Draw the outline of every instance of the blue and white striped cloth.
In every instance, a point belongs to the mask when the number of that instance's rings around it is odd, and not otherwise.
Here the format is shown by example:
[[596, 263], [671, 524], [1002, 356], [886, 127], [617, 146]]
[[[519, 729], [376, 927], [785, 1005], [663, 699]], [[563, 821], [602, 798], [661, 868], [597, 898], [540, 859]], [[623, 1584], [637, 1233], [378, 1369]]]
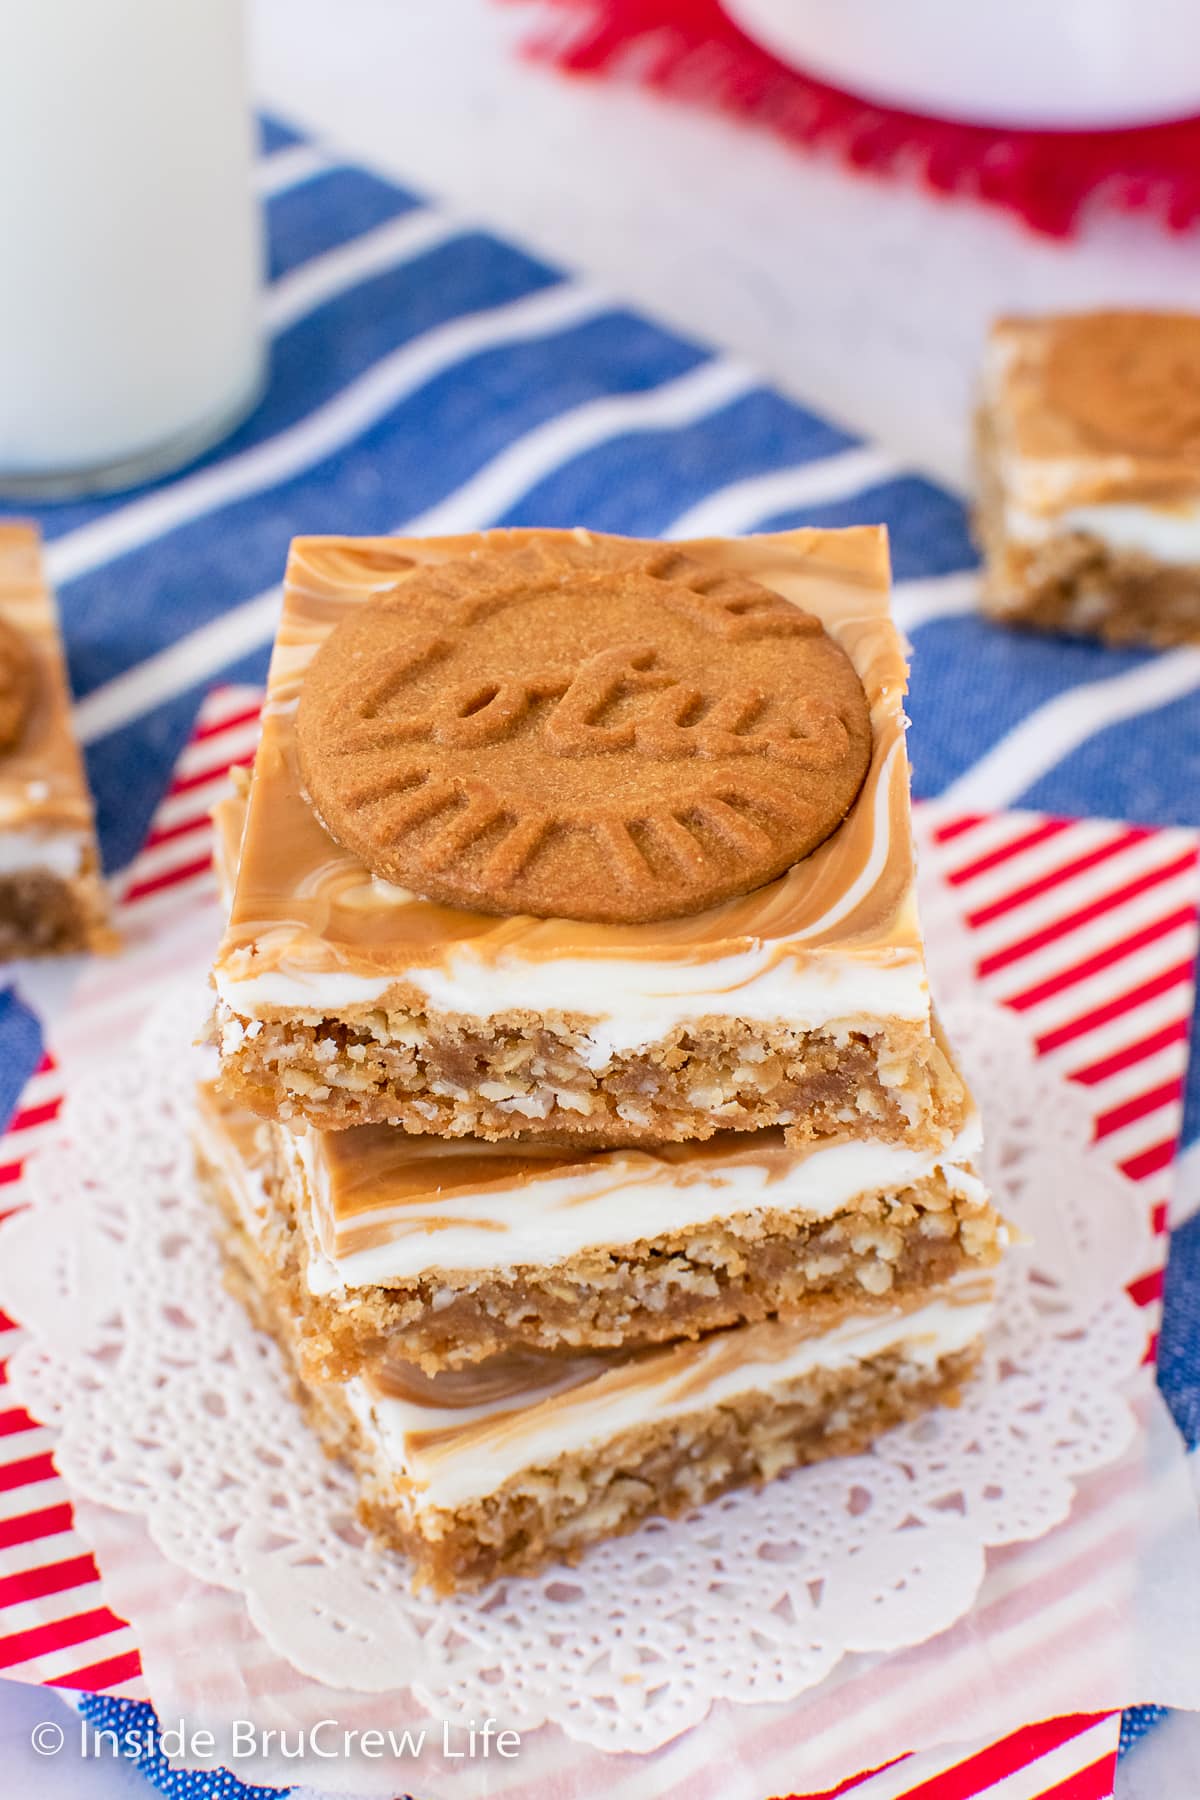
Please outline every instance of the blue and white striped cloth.
[[[1200, 650], [1152, 655], [1005, 631], [974, 614], [974, 557], [961, 500], [763, 383], [751, 368], [661, 326], [516, 246], [266, 121], [259, 178], [268, 220], [270, 380], [263, 402], [233, 437], [179, 475], [119, 497], [46, 507], [39, 514], [59, 595], [106, 867], [116, 872], [135, 854], [204, 691], [215, 679], [263, 679], [287, 546], [294, 532], [450, 531], [494, 524], [577, 525], [650, 536], [886, 521], [891, 533], [899, 617], [914, 641], [911, 745], [918, 793], [952, 795], [964, 810], [1020, 803], [1048, 811], [1200, 826]], [[1173, 1238], [1159, 1376], [1190, 1444], [1200, 1443], [1200, 1216]], [[39, 1022], [13, 991], [0, 995], [0, 1114], [5, 1116], [40, 1053]], [[1184, 1145], [1200, 1137], [1200, 1064], [1193, 1058]]]

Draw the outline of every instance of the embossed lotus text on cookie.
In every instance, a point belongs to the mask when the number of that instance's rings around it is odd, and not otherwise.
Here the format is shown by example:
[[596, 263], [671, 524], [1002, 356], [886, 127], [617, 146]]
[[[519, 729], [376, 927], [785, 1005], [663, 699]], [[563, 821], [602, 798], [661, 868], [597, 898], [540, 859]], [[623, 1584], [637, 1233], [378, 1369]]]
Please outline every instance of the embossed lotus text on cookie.
[[1186, 316], [1098, 313], [1064, 321], [1055, 332], [1048, 351], [1045, 376], [1047, 396], [1054, 409], [1078, 425], [1093, 442], [1107, 449], [1143, 455], [1200, 459], [1200, 319]]
[[838, 826], [856, 797], [871, 758], [868, 704], [852, 665], [816, 619], [756, 582], [662, 546], [653, 551], [557, 539], [547, 544], [489, 548], [471, 559], [418, 568], [342, 622], [315, 656], [304, 683], [296, 722], [302, 774], [312, 804], [330, 834], [380, 876], [435, 900], [484, 911], [631, 923], [689, 914], [758, 886], [802, 858]]
[[0, 755], [15, 748], [23, 735], [32, 705], [35, 682], [34, 662], [29, 644], [23, 633], [5, 619], [0, 618]]

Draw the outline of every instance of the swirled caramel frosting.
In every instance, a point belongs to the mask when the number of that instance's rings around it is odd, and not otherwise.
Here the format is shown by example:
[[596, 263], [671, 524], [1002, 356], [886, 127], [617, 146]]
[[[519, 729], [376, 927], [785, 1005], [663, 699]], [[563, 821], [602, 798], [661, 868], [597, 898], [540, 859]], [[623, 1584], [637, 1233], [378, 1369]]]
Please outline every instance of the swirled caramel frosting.
[[19, 743], [32, 707], [36, 689], [36, 677], [32, 648], [27, 638], [11, 621], [0, 614], [0, 756], [10, 753]]
[[988, 1325], [994, 1286], [988, 1275], [965, 1274], [935, 1290], [879, 1311], [850, 1316], [831, 1329], [819, 1330], [802, 1318], [739, 1325], [693, 1340], [636, 1350], [578, 1354], [519, 1352], [429, 1377], [411, 1365], [384, 1358], [348, 1385], [347, 1395], [382, 1465], [397, 1478], [416, 1506], [453, 1507], [494, 1492], [508, 1480], [644, 1427], [700, 1413], [748, 1394], [767, 1394], [815, 1372], [850, 1371], [876, 1356], [897, 1356], [902, 1363], [927, 1368], [975, 1343]]
[[[671, 547], [667, 561], [685, 567], [697, 607], [709, 605], [704, 593], [743, 595], [749, 617], [767, 618], [774, 633], [794, 615], [802, 622], [798, 642], [820, 641], [854, 676], [843, 705], [860, 689], [870, 718], [867, 766], [835, 798], [845, 816], [812, 851], [757, 887], [683, 916], [635, 922], [499, 914], [437, 899], [379, 874], [369, 845], [326, 829], [296, 725], [310, 671], [341, 629], [358, 629], [373, 607], [402, 612], [409, 589], [427, 614], [439, 569], [492, 564], [514, 556], [587, 570], [662, 557], [664, 547], [579, 532], [497, 532], [447, 539], [298, 539], [292, 547], [229, 925], [214, 971], [219, 994], [236, 1015], [250, 1018], [383, 1005], [473, 1016], [534, 1010], [583, 1016], [628, 1042], [649, 1041], [680, 1018], [721, 1015], [815, 1023], [870, 1014], [926, 1020], [928, 1000], [914, 898], [903, 706], [907, 672], [903, 649], [889, 616], [886, 537], [882, 530], [801, 531], [741, 540], [707, 540]], [[705, 758], [691, 753], [672, 762], [672, 781], [696, 769], [702, 786]], [[772, 724], [771, 733], [799, 732], [801, 710]]]
[[24, 867], [46, 867], [65, 877], [75, 874], [92, 839], [92, 810], [81, 761], [72, 732], [70, 702], [55, 603], [43, 577], [38, 533], [33, 525], [0, 523], [0, 874]]
[[808, 1221], [829, 1219], [866, 1195], [901, 1192], [938, 1176], [952, 1192], [976, 1199], [984, 1193], [974, 1166], [982, 1145], [978, 1115], [970, 1113], [951, 1142], [934, 1150], [850, 1133], [789, 1146], [781, 1129], [721, 1133], [710, 1140], [614, 1150], [580, 1149], [529, 1139], [500, 1142], [413, 1136], [386, 1125], [366, 1125], [335, 1132], [278, 1132], [281, 1160], [292, 1176], [292, 1193], [308, 1213], [317, 1254], [308, 1262], [308, 1286], [318, 1293], [419, 1279], [447, 1269], [466, 1271], [553, 1266], [585, 1253], [625, 1251], [630, 1244], [751, 1215], [763, 1208]]

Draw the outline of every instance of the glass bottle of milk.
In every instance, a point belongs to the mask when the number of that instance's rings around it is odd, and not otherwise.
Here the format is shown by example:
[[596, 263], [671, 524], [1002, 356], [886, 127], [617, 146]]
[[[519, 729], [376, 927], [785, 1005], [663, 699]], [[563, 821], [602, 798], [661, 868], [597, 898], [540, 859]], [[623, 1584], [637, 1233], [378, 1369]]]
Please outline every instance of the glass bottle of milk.
[[23, 0], [5, 7], [0, 76], [0, 492], [45, 497], [130, 485], [180, 464], [224, 435], [253, 405], [262, 383], [263, 353], [260, 331], [261, 224], [251, 188], [253, 130], [247, 95], [240, 0]]

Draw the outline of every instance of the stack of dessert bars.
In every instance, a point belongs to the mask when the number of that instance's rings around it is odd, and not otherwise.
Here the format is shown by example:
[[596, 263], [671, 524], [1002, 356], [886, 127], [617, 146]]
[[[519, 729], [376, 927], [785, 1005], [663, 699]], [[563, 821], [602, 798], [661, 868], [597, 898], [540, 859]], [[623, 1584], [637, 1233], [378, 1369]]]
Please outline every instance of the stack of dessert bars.
[[446, 540], [301, 538], [292, 547], [256, 765], [215, 819], [229, 921], [213, 972], [220, 1079], [199, 1096], [198, 1166], [222, 1219], [233, 1285], [287, 1356], [315, 1430], [358, 1474], [363, 1520], [441, 1593], [575, 1559], [589, 1544], [829, 1455], [861, 1453], [888, 1427], [955, 1398], [978, 1358], [1003, 1231], [977, 1172], [980, 1122], [931, 1007], [916, 909], [904, 730], [905, 652], [890, 619], [886, 535], [858, 528], [666, 545], [575, 532], [503, 531]]

